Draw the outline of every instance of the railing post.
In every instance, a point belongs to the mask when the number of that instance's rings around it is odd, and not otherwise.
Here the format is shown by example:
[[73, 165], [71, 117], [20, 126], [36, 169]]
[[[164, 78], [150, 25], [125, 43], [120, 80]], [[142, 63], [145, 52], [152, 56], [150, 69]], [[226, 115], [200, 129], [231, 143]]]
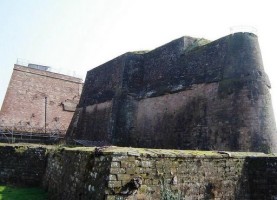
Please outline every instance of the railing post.
[[47, 98], [45, 95], [45, 125], [44, 123], [45, 127], [44, 125], [45, 133], [46, 135], [46, 128], [47, 114]]

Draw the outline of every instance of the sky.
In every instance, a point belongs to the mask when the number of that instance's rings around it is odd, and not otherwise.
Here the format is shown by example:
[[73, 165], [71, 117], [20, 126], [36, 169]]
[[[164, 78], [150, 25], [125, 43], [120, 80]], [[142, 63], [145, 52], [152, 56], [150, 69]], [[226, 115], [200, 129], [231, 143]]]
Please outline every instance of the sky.
[[230, 34], [230, 28], [237, 26], [256, 27], [265, 69], [271, 81], [272, 87], [271, 91], [275, 113], [277, 113], [277, 65], [276, 53], [277, 41], [277, 29], [276, 24], [277, 14], [274, 0], [189, 0], [69, 0], [0, 0], [0, 107], [1, 107], [14, 65], [18, 59], [52, 67], [58, 72], [76, 75], [84, 79], [87, 71], [126, 52], [142, 50], [150, 50], [183, 36], [202, 37], [212, 41]]

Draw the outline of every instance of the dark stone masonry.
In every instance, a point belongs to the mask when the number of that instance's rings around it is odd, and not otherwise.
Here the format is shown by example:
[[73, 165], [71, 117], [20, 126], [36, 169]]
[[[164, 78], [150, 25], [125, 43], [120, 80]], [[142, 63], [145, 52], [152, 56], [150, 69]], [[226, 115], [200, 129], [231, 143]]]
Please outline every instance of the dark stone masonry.
[[45, 147], [35, 146], [14, 146], [6, 144], [0, 144], [0, 185], [5, 184], [23, 186], [39, 186], [43, 178], [47, 161], [47, 150]]
[[[120, 147], [97, 148], [87, 147], [63, 148], [56, 148], [44, 146], [0, 145], [0, 184], [8, 184], [26, 186], [41, 186], [47, 191], [50, 200], [86, 200], [90, 199], [101, 200], [172, 200], [184, 199], [189, 200], [199, 199], [244, 200], [272, 200], [277, 198], [277, 155], [260, 153], [203, 151], [147, 149]], [[138, 187], [134, 187], [134, 181], [139, 180]]]
[[202, 39], [183, 37], [148, 52], [129, 52], [87, 72], [87, 75], [80, 101], [67, 132], [67, 142], [71, 143], [78, 140], [90, 142], [104, 141], [109, 145], [171, 149], [192, 149], [211, 150], [276, 152], [276, 126], [273, 114], [269, 90], [271, 85], [264, 70], [257, 36], [251, 33], [235, 33], [212, 42]]

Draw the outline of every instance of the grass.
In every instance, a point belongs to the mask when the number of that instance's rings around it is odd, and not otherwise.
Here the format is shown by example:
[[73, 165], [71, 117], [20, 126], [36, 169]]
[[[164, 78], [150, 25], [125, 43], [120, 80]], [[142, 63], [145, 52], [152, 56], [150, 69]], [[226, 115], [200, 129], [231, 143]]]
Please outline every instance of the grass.
[[47, 200], [47, 193], [41, 189], [39, 188], [26, 188], [7, 186], [0, 186], [0, 200]]

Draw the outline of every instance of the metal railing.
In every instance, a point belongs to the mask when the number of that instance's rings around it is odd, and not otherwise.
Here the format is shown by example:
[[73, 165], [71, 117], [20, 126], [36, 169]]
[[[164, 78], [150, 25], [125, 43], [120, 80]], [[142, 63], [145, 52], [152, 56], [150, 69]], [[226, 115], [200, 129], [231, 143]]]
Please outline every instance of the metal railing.
[[30, 60], [20, 59], [22, 58], [17, 58], [16, 64], [19, 65], [27, 67], [34, 66], [41, 66], [46, 68], [48, 70], [44, 70], [47, 71], [60, 74], [66, 75], [78, 78], [82, 78], [82, 75], [76, 73], [76, 71], [62, 68], [56, 68], [48, 66], [45, 66], [41, 64], [40, 65], [39, 62], [35, 62], [36, 63], [38, 63], [39, 64], [34, 64], [34, 62], [29, 61]]
[[0, 126], [0, 139], [9, 143], [14, 143], [20, 140], [26, 139], [25, 140], [31, 139], [30, 140], [34, 139], [49, 140], [56, 141], [61, 139], [64, 138], [66, 131], [65, 129], [54, 128], [50, 129], [46, 129], [46, 134], [44, 127], [21, 126], [20, 126]]
[[241, 26], [236, 26], [230, 27], [230, 33], [233, 34], [239, 32], [245, 32], [252, 33], [256, 35], [258, 34], [258, 31], [255, 27], [243, 25], [239, 25]]

